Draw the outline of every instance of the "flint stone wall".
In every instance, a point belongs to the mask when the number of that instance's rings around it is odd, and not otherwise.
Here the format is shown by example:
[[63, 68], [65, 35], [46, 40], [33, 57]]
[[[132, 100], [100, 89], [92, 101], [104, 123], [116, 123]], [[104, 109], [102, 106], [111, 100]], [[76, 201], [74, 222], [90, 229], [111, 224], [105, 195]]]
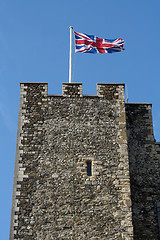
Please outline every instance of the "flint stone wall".
[[130, 170], [131, 187], [132, 205], [133, 217], [134, 237], [135, 240], [156, 240], [160, 239], [160, 229], [158, 229], [158, 220], [157, 203], [160, 202], [160, 143], [156, 143], [153, 133], [152, 116], [151, 110], [152, 106], [151, 104], [132, 104], [130, 103], [126, 105], [127, 130]]
[[[21, 91], [18, 132], [13, 196], [10, 240], [17, 239], [29, 240], [33, 239], [42, 240], [61, 239], [65, 240], [70, 239], [84, 240], [88, 239], [93, 240], [99, 239], [106, 240], [133, 240], [132, 215], [130, 194], [129, 160], [128, 157], [128, 148], [126, 132], [126, 118], [124, 98], [124, 84], [97, 84], [97, 96], [86, 96], [82, 95], [82, 84], [63, 84], [63, 92], [62, 96], [49, 96], [47, 93], [47, 83], [23, 83], [21, 86]], [[87, 176], [87, 161], [92, 161], [93, 175]]]

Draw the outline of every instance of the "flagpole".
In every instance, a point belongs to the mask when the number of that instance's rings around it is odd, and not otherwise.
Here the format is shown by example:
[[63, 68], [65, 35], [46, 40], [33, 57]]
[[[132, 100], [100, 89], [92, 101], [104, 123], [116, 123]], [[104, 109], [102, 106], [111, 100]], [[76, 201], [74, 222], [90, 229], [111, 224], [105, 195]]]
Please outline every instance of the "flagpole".
[[73, 27], [72, 26], [68, 27], [70, 28], [70, 49], [69, 64], [69, 83], [73, 82], [72, 81], [72, 35]]

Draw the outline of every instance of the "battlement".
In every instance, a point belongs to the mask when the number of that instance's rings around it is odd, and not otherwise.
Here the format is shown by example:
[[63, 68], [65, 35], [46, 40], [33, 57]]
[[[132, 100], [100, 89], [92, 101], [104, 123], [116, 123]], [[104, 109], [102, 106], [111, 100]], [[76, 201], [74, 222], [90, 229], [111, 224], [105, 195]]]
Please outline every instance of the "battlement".
[[[97, 239], [105, 240], [110, 239], [117, 240], [150, 239], [157, 240], [157, 222], [155, 210], [155, 203], [159, 198], [158, 181], [160, 177], [158, 165], [160, 144], [154, 142], [151, 109], [151, 104], [125, 104], [124, 91], [124, 84], [97, 83], [97, 95], [82, 95], [82, 83], [62, 83], [62, 95], [48, 95], [48, 83], [20, 83], [20, 101], [15, 166], [11, 223], [10, 240], [25, 239], [32, 239], [36, 240], [43, 239], [71, 239], [74, 234], [76, 240]], [[143, 206], [150, 206], [145, 208], [143, 215]], [[149, 223], [153, 226], [148, 230]], [[149, 181], [152, 177], [153, 183]]]
[[[109, 100], [116, 99], [121, 96], [123, 99], [124, 87], [126, 85], [119, 83], [98, 83], [97, 86], [97, 96], [105, 98]], [[91, 95], [82, 95], [82, 83], [63, 83], [62, 85], [62, 96], [64, 97], [88, 97]], [[45, 93], [44, 94], [46, 95], [48, 91], [48, 83], [42, 82], [38, 83], [26, 82], [27, 83], [22, 83], [20, 84], [21, 88], [22, 90], [22, 88], [26, 90], [28, 88], [29, 90], [32, 86], [34, 90], [38, 89], [40, 91], [44, 92], [45, 89]], [[49, 95], [52, 96], [56, 96], [58, 95]], [[92, 94], [91, 97], [93, 97]], [[57, 96], [61, 96], [61, 95], [60, 95]]]

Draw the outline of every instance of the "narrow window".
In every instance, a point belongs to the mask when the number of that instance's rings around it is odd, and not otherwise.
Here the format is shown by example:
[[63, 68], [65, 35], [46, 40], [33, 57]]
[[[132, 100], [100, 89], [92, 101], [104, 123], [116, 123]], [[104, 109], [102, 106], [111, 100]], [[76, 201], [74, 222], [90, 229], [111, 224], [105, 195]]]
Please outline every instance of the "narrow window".
[[92, 176], [92, 162], [91, 161], [87, 161], [87, 174], [88, 176]]

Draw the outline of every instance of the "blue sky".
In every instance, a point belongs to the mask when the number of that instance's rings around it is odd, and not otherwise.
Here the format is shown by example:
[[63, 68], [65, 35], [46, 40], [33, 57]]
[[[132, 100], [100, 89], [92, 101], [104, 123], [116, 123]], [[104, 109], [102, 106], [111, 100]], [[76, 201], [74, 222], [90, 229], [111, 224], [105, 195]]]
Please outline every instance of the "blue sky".
[[0, 134], [1, 143], [0, 145], [1, 157], [0, 180], [1, 193], [0, 202], [1, 213], [0, 218], [1, 235], [0, 239], [4, 240], [8, 240], [10, 222], [13, 179], [15, 156], [19, 101], [20, 93], [19, 82], [48, 82], [49, 89], [48, 94], [61, 94], [62, 90], [62, 82], [68, 82], [69, 48], [69, 26], [73, 26], [75, 31], [95, 35], [101, 38], [106, 38], [111, 39], [120, 37], [126, 40], [124, 52], [112, 54], [73, 54], [73, 82], [83, 82], [83, 94], [88, 94], [92, 95], [96, 94], [96, 83], [126, 83], [129, 97], [129, 102], [142, 102], [152, 103], [154, 134], [157, 141], [160, 141], [160, 71], [159, 67], [160, 63], [159, 57], [160, 51], [158, 39], [160, 38], [160, 30], [159, 26], [160, 20], [160, 0], [126, 0], [116, 1], [103, 0], [99, 1], [95, 0], [67, 0], [0, 0]]

